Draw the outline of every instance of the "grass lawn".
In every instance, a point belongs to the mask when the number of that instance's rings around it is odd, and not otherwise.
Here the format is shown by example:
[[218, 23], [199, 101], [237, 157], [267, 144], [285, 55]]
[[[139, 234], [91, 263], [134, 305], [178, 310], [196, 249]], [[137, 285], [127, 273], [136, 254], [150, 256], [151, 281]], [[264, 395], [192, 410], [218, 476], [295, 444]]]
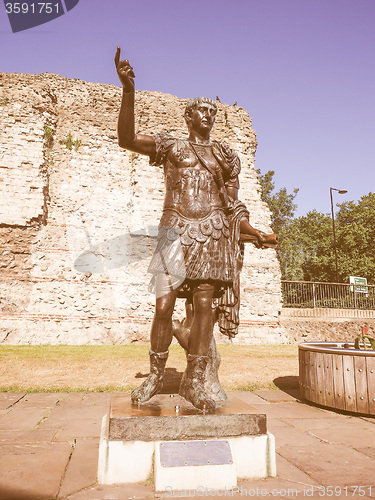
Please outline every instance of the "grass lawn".
[[[1, 345], [0, 350], [0, 391], [53, 392], [82, 391], [120, 391], [129, 392], [143, 381], [149, 370], [148, 345], [73, 346], [19, 346]], [[273, 345], [251, 346], [218, 345], [222, 360], [219, 372], [220, 380], [225, 390], [244, 390], [249, 391], [268, 388], [289, 387], [296, 387], [298, 374], [298, 345]], [[185, 353], [180, 346], [172, 344], [166, 370], [165, 385], [167, 393], [177, 390], [179, 381], [186, 365]]]

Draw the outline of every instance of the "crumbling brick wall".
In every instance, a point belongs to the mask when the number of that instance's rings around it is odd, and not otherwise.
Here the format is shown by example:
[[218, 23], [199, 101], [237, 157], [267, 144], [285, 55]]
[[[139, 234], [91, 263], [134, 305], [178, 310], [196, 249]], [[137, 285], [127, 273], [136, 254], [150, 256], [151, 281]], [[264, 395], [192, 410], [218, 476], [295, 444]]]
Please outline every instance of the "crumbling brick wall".
[[[59, 343], [78, 344], [101, 343], [127, 343], [147, 340], [153, 313], [153, 297], [148, 291], [149, 276], [147, 268], [155, 243], [154, 233], [161, 213], [164, 189], [162, 168], [150, 166], [147, 158], [120, 149], [117, 143], [116, 125], [121, 96], [120, 87], [68, 79], [55, 75], [0, 74], [0, 184], [2, 192], [0, 207], [0, 286], [1, 290], [0, 343]], [[275, 342], [283, 339], [283, 330], [278, 321], [281, 304], [280, 272], [275, 250], [259, 250], [248, 243], [242, 276], [242, 303], [240, 331], [236, 343]], [[252, 225], [269, 232], [270, 214], [268, 208], [260, 199], [260, 187], [254, 167], [254, 158], [257, 142], [248, 113], [242, 108], [218, 103], [219, 109], [212, 137], [227, 142], [239, 153], [242, 163], [240, 199], [249, 207]], [[136, 128], [145, 133], [167, 131], [178, 136], [187, 136], [183, 115], [186, 100], [158, 92], [136, 92]], [[183, 315], [183, 301], [179, 302], [176, 312], [177, 317]]]

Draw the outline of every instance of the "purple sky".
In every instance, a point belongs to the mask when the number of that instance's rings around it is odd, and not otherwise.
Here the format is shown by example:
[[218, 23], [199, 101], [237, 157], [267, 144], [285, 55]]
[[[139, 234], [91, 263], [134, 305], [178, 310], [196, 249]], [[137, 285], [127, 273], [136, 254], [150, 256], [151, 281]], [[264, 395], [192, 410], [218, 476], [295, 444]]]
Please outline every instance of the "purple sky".
[[0, 3], [0, 71], [31, 73], [49, 72], [93, 82], [118, 84], [113, 62], [116, 45], [122, 46], [122, 57], [128, 57], [135, 69], [137, 89], [167, 92], [185, 98], [203, 95], [214, 98], [218, 95], [222, 102], [232, 104], [236, 101], [250, 113], [259, 142], [255, 166], [263, 171], [275, 170], [276, 187], [300, 188], [296, 201], [298, 205], [297, 216], [315, 208], [323, 212], [330, 212], [329, 186], [349, 190], [346, 195], [335, 195], [335, 202], [355, 200], [375, 189], [375, 63], [375, 0], [136, 0], [80, 0], [79, 4], [67, 14], [42, 26], [12, 34], [4, 6]]

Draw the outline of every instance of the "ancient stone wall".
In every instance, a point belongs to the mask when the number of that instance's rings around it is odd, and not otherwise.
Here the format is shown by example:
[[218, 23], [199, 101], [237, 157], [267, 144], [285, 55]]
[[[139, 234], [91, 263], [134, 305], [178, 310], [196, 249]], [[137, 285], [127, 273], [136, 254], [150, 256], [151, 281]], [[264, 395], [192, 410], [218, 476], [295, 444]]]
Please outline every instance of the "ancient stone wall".
[[[146, 271], [155, 243], [154, 237], [163, 202], [163, 173], [161, 168], [150, 166], [147, 158], [120, 149], [117, 143], [117, 118], [121, 97], [121, 89], [115, 86], [71, 80], [55, 75], [0, 74], [0, 241], [1, 245], [0, 276], [1, 301], [0, 324], [0, 342], [14, 344], [65, 343], [69, 344], [126, 343], [148, 340], [153, 311], [153, 295], [148, 292], [149, 276]], [[278, 342], [286, 339], [277, 317], [281, 307], [280, 271], [274, 249], [260, 250], [248, 243], [242, 276], [242, 301], [240, 330], [235, 342], [245, 343]], [[260, 199], [260, 188], [254, 166], [254, 157], [257, 143], [248, 113], [242, 108], [218, 103], [219, 109], [212, 137], [227, 142], [239, 153], [242, 163], [240, 197], [249, 208], [252, 225], [269, 232], [270, 214], [268, 208]], [[164, 93], [140, 91], [136, 95], [136, 129], [146, 133], [167, 131], [179, 136], [187, 136], [183, 113], [186, 101]], [[177, 318], [183, 314], [183, 304], [181, 300], [176, 312]]]
[[280, 321], [284, 327], [289, 341], [294, 343], [323, 341], [330, 342], [353, 342], [362, 332], [362, 327], [366, 327], [368, 331], [368, 336], [375, 337], [375, 319], [361, 319], [340, 318], [324, 318], [326, 319], [315, 318], [291, 317], [281, 316]]
[[313, 309], [283, 308], [279, 317], [281, 323], [284, 327], [289, 341], [297, 343], [308, 341], [314, 342], [318, 341], [341, 342], [354, 342], [355, 338], [361, 334], [364, 326], [368, 331], [368, 335], [374, 337], [375, 335], [375, 311], [371, 310], [344, 309], [317, 308]]

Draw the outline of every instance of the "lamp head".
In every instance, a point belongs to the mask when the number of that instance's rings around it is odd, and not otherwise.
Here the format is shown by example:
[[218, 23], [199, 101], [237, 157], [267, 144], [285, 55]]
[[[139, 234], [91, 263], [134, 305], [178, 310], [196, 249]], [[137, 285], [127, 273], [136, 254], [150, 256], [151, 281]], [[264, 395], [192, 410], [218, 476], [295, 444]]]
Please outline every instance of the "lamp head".
[[335, 191], [339, 193], [340, 194], [344, 194], [348, 192], [347, 190], [343, 189], [341, 190], [336, 188], [330, 187], [330, 191], [332, 194], [332, 191]]

